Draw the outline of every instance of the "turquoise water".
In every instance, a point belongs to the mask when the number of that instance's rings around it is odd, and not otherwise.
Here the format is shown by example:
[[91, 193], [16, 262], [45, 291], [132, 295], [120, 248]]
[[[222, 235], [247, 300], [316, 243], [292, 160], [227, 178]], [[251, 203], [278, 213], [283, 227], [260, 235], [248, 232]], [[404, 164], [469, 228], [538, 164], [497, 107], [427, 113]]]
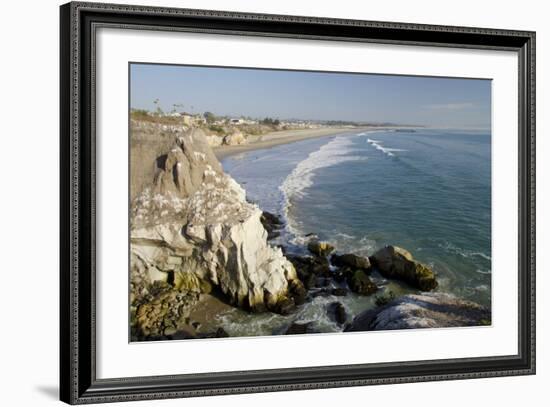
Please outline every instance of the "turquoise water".
[[[287, 226], [280, 240], [293, 251], [300, 251], [306, 235], [312, 233], [334, 244], [339, 251], [369, 255], [379, 248], [389, 244], [400, 246], [410, 251], [415, 258], [431, 266], [438, 276], [439, 291], [450, 292], [489, 306], [491, 301], [491, 136], [486, 133], [429, 129], [406, 133], [388, 131], [370, 132], [352, 132], [330, 137], [308, 140], [228, 157], [222, 163], [225, 171], [232, 175], [247, 191], [247, 198], [264, 209], [284, 216]], [[348, 310], [355, 312], [373, 302], [362, 297], [346, 298]], [[377, 282], [383, 286], [394, 283], [382, 280]], [[412, 291], [404, 286], [393, 291]]]

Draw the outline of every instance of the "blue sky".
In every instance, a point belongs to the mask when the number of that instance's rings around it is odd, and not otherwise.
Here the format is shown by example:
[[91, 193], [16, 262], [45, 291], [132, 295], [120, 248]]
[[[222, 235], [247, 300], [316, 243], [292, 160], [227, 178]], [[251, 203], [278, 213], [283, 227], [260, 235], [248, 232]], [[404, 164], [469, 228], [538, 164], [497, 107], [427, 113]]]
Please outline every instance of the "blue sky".
[[183, 105], [176, 110], [198, 112], [210, 111], [218, 115], [307, 119], [364, 121], [415, 124], [437, 127], [472, 128], [490, 128], [491, 106], [491, 80], [339, 73], [291, 71], [143, 64], [131, 64], [131, 108], [155, 110], [154, 100], [158, 99], [163, 110], [170, 111], [174, 104]]

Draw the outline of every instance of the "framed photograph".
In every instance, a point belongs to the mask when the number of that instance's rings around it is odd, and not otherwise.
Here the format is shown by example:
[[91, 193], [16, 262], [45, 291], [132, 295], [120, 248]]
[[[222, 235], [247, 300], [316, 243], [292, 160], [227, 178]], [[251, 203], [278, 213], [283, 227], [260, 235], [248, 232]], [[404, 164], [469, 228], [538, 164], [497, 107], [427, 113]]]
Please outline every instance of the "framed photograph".
[[535, 374], [535, 33], [504, 30], [74, 2], [61, 6], [61, 176], [61, 267], [60, 274], [61, 400], [71, 404], [91, 403], [517, 375]]

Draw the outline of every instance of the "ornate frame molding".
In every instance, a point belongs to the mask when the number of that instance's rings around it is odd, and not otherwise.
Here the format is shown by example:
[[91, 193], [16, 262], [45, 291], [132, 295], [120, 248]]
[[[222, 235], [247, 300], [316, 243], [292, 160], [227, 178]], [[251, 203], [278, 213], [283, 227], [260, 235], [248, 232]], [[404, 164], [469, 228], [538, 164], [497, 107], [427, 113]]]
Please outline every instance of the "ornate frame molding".
[[[91, 403], [321, 388], [534, 374], [535, 370], [535, 32], [520, 31], [295, 16], [255, 14], [205, 10], [164, 8], [96, 3], [73, 2], [61, 6], [60, 71], [61, 164], [60, 169], [61, 192], [60, 291], [60, 388], [61, 400], [71, 404]], [[102, 26], [141, 30], [166, 30], [322, 40], [368, 42], [517, 51], [519, 58], [519, 219], [519, 354], [510, 356], [378, 364], [318, 367], [151, 377], [104, 379], [96, 379], [95, 313], [95, 29]]]

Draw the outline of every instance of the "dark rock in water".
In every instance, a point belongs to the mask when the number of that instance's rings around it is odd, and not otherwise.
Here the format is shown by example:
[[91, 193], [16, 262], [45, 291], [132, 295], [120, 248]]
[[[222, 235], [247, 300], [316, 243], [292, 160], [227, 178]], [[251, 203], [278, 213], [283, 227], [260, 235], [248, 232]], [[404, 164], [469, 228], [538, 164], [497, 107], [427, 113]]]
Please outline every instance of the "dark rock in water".
[[378, 288], [375, 283], [370, 280], [370, 279], [363, 270], [357, 270], [349, 277], [348, 282], [351, 290], [359, 294], [364, 295], [370, 295], [376, 292]]
[[293, 322], [289, 327], [284, 334], [286, 335], [303, 334], [310, 333], [311, 323], [312, 322], [307, 322], [303, 323]]
[[317, 278], [315, 274], [310, 274], [306, 276], [304, 280], [304, 285], [309, 291], [317, 286]]
[[287, 249], [286, 246], [282, 245], [277, 245], [276, 247], [280, 248], [283, 254], [285, 255], [287, 253]]
[[270, 240], [280, 236], [280, 232], [277, 230], [282, 228], [283, 224], [282, 220], [277, 215], [270, 213], [266, 211], [263, 211], [260, 220], [262, 224], [266, 230], [268, 234], [268, 240]]
[[333, 265], [339, 267], [350, 267], [356, 269], [368, 270], [372, 267], [368, 258], [349, 253], [350, 254], [345, 254], [341, 255], [333, 254], [330, 260]]
[[289, 290], [291, 297], [296, 305], [300, 305], [304, 303], [305, 303], [307, 296], [307, 291], [302, 282], [298, 280], [291, 280]]
[[338, 287], [332, 289], [331, 294], [335, 296], [347, 296], [348, 294], [348, 290], [344, 288], [340, 288]]
[[424, 293], [420, 295], [407, 295], [397, 298], [386, 305], [375, 309], [366, 311], [356, 316], [346, 331], [390, 330], [397, 329], [406, 329], [452, 327], [489, 325], [491, 320], [491, 311], [487, 308], [473, 302], [465, 300], [449, 294], [441, 293]]
[[347, 313], [345, 308], [342, 303], [336, 302], [330, 303], [327, 309], [327, 312], [330, 318], [331, 318], [339, 324], [341, 325], [345, 323], [347, 320]]
[[280, 217], [276, 215], [266, 211], [263, 211], [261, 217], [262, 224], [266, 224], [275, 225], [279, 227], [280, 227], [284, 224], [283, 223]]
[[325, 296], [330, 296], [328, 295], [337, 296], [344, 296], [348, 295], [348, 290], [345, 288], [335, 287], [337, 288], [323, 287], [316, 290], [315, 290], [310, 293], [312, 297]]
[[379, 307], [386, 305], [395, 299], [395, 294], [390, 290], [389, 292], [385, 293], [382, 295], [376, 297], [375, 300], [375, 304], [378, 308]]
[[376, 267], [384, 277], [402, 280], [410, 285], [423, 291], [429, 291], [435, 289], [437, 285], [435, 274], [429, 267], [414, 260], [410, 252], [399, 247], [393, 246], [387, 246], [372, 255]]
[[346, 279], [346, 270], [342, 269], [338, 269], [332, 273], [333, 280], [339, 283], [341, 283], [345, 281]]
[[279, 314], [284, 315], [288, 315], [294, 311], [296, 307], [296, 305], [293, 298], [284, 297], [277, 302], [277, 307], [274, 311]]
[[325, 288], [321, 288], [313, 291], [310, 293], [311, 297], [315, 298], [321, 296], [326, 296], [330, 295], [330, 291], [329, 290]]
[[326, 258], [322, 257], [319, 257], [314, 259], [314, 263], [311, 268], [311, 270], [314, 274], [322, 276], [330, 276], [331, 273], [330, 268], [329, 262]]
[[286, 258], [293, 264], [295, 268], [299, 278], [304, 282], [310, 274], [313, 274], [321, 276], [330, 276], [330, 267], [329, 263], [327, 259], [323, 257], [300, 256], [292, 255], [287, 255]]
[[310, 241], [309, 241], [307, 245], [308, 250], [313, 254], [317, 256], [326, 256], [331, 253], [334, 249], [334, 246], [333, 246], [327, 242], [324, 242], [314, 239]]

